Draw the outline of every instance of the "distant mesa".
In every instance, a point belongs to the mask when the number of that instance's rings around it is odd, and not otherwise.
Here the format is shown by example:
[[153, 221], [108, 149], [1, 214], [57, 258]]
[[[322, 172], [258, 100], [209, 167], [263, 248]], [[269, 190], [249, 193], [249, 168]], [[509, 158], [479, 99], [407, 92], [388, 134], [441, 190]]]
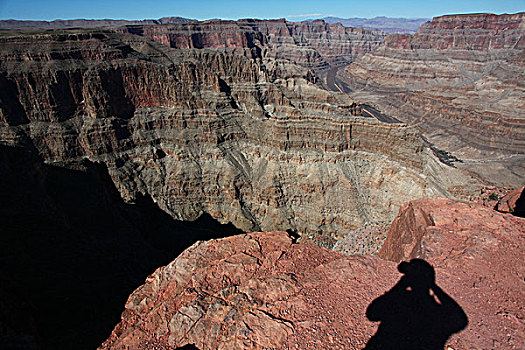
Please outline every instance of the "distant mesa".
[[85, 28], [110, 27], [128, 25], [148, 25], [171, 24], [178, 24], [195, 22], [197, 20], [179, 17], [164, 17], [159, 19], [132, 20], [100, 19], [79, 19], [44, 21], [37, 21], [15, 20], [13, 19], [0, 21], [0, 29], [34, 29], [38, 28], [43, 29]]

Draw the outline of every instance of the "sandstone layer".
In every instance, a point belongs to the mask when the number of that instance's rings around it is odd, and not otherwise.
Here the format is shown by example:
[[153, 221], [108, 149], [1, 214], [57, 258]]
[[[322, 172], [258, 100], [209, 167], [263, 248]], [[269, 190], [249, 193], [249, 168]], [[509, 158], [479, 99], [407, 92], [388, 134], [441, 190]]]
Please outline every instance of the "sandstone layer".
[[522, 187], [511, 191], [500, 199], [499, 200], [495, 207], [495, 209], [501, 212], [511, 213], [517, 216], [525, 217], [525, 187]]
[[[525, 340], [523, 304], [525, 298], [523, 283], [524, 272], [522, 247], [525, 242], [525, 220], [474, 204], [444, 199], [424, 199], [405, 204], [392, 225], [380, 255], [394, 262], [368, 256], [346, 256], [311, 244], [296, 244], [283, 232], [255, 233], [195, 244], [167, 266], [158, 269], [129, 298], [121, 321], [100, 349], [134, 349], [161, 348], [172, 349], [190, 343], [201, 349], [351, 349], [374, 348], [386, 325], [377, 326], [374, 314], [380, 299], [405, 293], [395, 290], [408, 281], [404, 263], [397, 268], [406, 274], [402, 279], [394, 263], [405, 259], [422, 258], [435, 267], [434, 298], [439, 299], [442, 306], [448, 305], [446, 319], [419, 319], [420, 310], [396, 321], [408, 325], [411, 319], [432, 323], [432, 334], [420, 333], [412, 340], [416, 343], [422, 339], [434, 340], [441, 327], [457, 322], [441, 340], [451, 349], [491, 348], [519, 349]], [[398, 328], [400, 334], [392, 334], [383, 348], [393, 347], [404, 333], [411, 334], [409, 329]], [[413, 295], [411, 303], [421, 302]]]
[[[421, 129], [430, 142], [464, 160], [464, 164], [457, 165], [480, 174], [484, 180], [502, 184], [522, 185], [525, 169], [518, 164], [523, 162], [525, 150], [525, 91], [523, 86], [525, 61], [525, 13], [508, 15], [477, 14], [441, 16], [421, 26], [415, 35], [402, 34], [389, 36], [378, 49], [365, 55], [339, 73], [339, 77], [354, 89], [354, 96], [369, 99], [381, 110]], [[490, 171], [490, 167], [498, 171]]]
[[[78, 30], [32, 35], [2, 36], [0, 75], [0, 133], [3, 144], [32, 146], [50, 163], [68, 166], [83, 159], [104, 163], [123, 198], [131, 202], [141, 195], [149, 195], [163, 209], [177, 219], [192, 220], [206, 212], [224, 223], [231, 222], [244, 231], [283, 229], [292, 229], [303, 235], [320, 233], [330, 237], [340, 236], [367, 221], [392, 220], [402, 202], [415, 198], [433, 196], [465, 196], [476, 186], [476, 181], [439, 162], [425, 146], [416, 129], [402, 124], [388, 124], [357, 114], [358, 103], [347, 96], [321, 90], [308, 81], [308, 75], [297, 76], [293, 70], [282, 74], [263, 61], [244, 55], [213, 49], [175, 49], [134, 34]], [[296, 63], [297, 71], [307, 69]]]

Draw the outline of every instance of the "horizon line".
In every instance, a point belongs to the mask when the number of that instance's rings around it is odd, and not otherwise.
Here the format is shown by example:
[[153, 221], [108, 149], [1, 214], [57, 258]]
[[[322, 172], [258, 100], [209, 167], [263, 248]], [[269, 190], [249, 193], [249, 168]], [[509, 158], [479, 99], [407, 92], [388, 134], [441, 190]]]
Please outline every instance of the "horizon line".
[[525, 13], [525, 11], [521, 11], [517, 12], [503, 12], [499, 13], [495, 12], [478, 12], [456, 13], [449, 13], [434, 15], [430, 17], [393, 17], [382, 15], [378, 15], [371, 17], [340, 17], [333, 15], [312, 14], [310, 15], [288, 15], [280, 17], [268, 17], [264, 18], [260, 17], [241, 16], [233, 18], [220, 17], [206, 18], [197, 18], [185, 17], [177, 15], [169, 16], [171, 15], [154, 18], [121, 18], [99, 17], [88, 18], [82, 17], [72, 17], [48, 19], [26, 18], [6, 18], [0, 17], [0, 21], [7, 21], [11, 20], [16, 21], [29, 21], [50, 22], [59, 21], [82, 20], [104, 20], [127, 21], [137, 21], [158, 20], [162, 18], [179, 18], [198, 21], [221, 20], [229, 20], [234, 21], [246, 19], [272, 20], [294, 18], [304, 18], [304, 20], [309, 20], [309, 17], [324, 17], [318, 19], [332, 18], [345, 19], [372, 19], [379, 18], [402, 19], [431, 19], [437, 17], [452, 15], [469, 15], [484, 14], [505, 15], [509, 15]]

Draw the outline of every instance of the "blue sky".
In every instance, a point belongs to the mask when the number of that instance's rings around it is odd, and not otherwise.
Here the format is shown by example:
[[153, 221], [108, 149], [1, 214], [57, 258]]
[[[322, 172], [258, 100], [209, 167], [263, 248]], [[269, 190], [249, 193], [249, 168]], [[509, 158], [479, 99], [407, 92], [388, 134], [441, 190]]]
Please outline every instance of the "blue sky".
[[89, 18], [138, 19], [177, 16], [199, 19], [221, 18], [226, 19], [251, 18], [286, 18], [293, 20], [330, 16], [344, 17], [373, 17], [377, 16], [400, 17], [431, 17], [445, 14], [482, 12], [511, 13], [525, 11], [525, 0], [422, 0], [417, 1], [401, 0], [273, 0], [266, 1], [216, 0], [95, 0], [88, 1], [68, 0], [0, 0], [0, 18], [51, 20], [56, 19]]

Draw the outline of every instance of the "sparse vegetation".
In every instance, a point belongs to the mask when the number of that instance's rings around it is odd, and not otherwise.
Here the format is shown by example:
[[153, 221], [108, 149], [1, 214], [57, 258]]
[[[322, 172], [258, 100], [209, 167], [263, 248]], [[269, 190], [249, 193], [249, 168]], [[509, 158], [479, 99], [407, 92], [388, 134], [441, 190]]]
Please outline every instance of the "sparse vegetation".
[[463, 161], [452, 154], [450, 152], [439, 149], [433, 146], [431, 148], [434, 153], [440, 160], [442, 162], [450, 166], [454, 166], [453, 163], [456, 162], [463, 162]]
[[495, 193], [491, 193], [488, 198], [490, 199], [488, 200], [496, 201], [500, 199], [500, 197]]

